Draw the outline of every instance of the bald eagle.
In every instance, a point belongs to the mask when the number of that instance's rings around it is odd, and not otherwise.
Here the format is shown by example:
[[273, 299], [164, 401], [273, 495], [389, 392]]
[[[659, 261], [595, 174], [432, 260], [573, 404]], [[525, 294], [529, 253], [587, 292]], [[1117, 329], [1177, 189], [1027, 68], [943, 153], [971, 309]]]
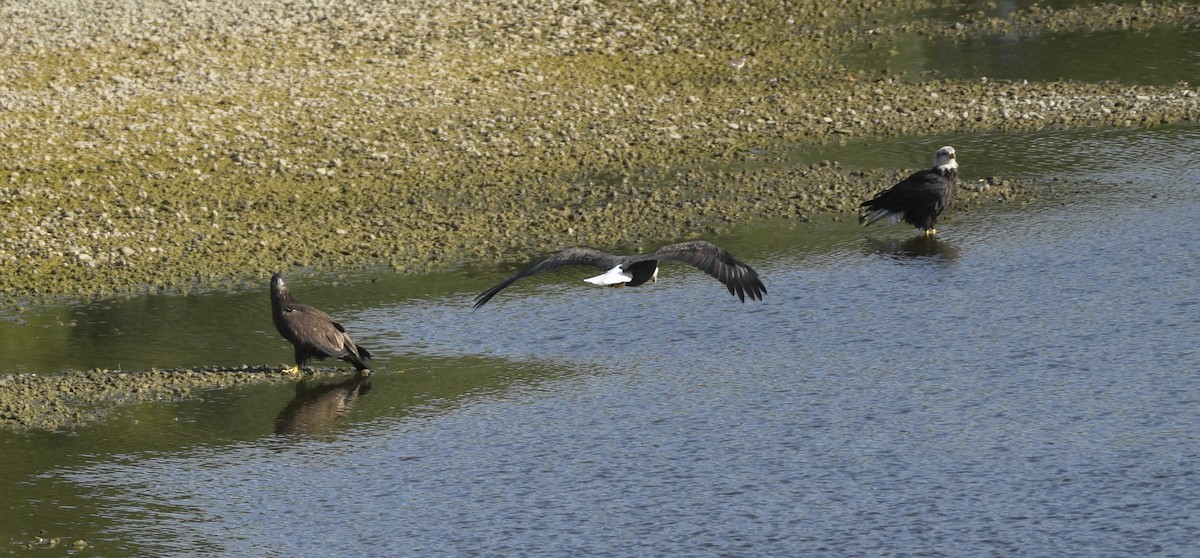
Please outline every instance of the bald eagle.
[[955, 150], [950, 146], [945, 146], [935, 151], [933, 168], [914, 173], [905, 179], [860, 205], [865, 210], [859, 218], [866, 226], [886, 217], [889, 225], [901, 220], [923, 230], [926, 236], [936, 235], [936, 222], [941, 213], [952, 204], [958, 185], [958, 167]]
[[595, 285], [637, 286], [650, 281], [657, 282], [659, 260], [669, 260], [690, 264], [722, 282], [730, 292], [744, 302], [747, 296], [754, 300], [761, 300], [766, 289], [755, 271], [726, 251], [711, 243], [703, 240], [667, 245], [650, 254], [620, 256], [585, 248], [568, 248], [545, 260], [508, 278], [475, 298], [474, 308], [478, 309], [502, 290], [519, 279], [561, 266], [576, 265], [593, 266], [605, 272], [600, 275], [584, 280]]
[[296, 366], [289, 371], [295, 375], [311, 359], [321, 360], [328, 357], [338, 358], [354, 365], [356, 371], [371, 370], [367, 361], [372, 355], [364, 348], [358, 347], [342, 326], [323, 311], [301, 303], [294, 298], [280, 273], [274, 273], [270, 282], [273, 322], [280, 334], [293, 345]]

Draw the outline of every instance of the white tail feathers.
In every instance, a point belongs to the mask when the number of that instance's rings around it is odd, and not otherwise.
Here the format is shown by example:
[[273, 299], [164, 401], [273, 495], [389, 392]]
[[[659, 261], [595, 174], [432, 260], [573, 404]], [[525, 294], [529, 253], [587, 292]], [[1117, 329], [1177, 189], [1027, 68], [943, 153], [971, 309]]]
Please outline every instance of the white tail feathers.
[[585, 279], [586, 282], [598, 285], [610, 285], [629, 282], [633, 279], [632, 275], [627, 273], [622, 270], [620, 264], [602, 274], [597, 276]]
[[869, 216], [865, 224], [869, 225], [878, 221], [886, 217], [887, 219], [886, 225], [893, 225], [903, 220], [904, 216], [904, 212], [892, 212], [884, 209], [880, 209], [873, 214]]

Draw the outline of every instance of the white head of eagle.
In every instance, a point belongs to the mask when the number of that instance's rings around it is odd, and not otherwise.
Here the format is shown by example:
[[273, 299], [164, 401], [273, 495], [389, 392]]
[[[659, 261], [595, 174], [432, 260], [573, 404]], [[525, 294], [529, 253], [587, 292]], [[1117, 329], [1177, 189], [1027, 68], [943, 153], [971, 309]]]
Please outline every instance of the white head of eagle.
[[958, 167], [955, 149], [951, 146], [943, 146], [935, 152], [933, 167], [937, 169], [941, 174], [946, 174], [949, 170], [957, 171]]

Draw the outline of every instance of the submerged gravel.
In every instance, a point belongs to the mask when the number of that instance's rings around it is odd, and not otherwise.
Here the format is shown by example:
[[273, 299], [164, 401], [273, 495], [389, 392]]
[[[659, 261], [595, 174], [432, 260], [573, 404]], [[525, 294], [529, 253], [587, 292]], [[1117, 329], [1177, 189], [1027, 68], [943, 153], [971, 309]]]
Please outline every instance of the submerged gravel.
[[[0, 374], [0, 427], [51, 430], [92, 422], [105, 416], [115, 403], [155, 400], [167, 401], [188, 398], [206, 390], [269, 382], [294, 382], [297, 377], [289, 374], [282, 367], [244, 366], [236, 367], [216, 367], [189, 369], [130, 371], [95, 369], [57, 374]], [[332, 376], [331, 371], [308, 372], [302, 379], [308, 380]]]
[[[1032, 33], [1070, 28], [1125, 29], [1165, 24], [1195, 26], [1200, 18], [1191, 3], [1108, 4], [1056, 11], [1034, 6], [1011, 14], [966, 13], [954, 25], [900, 14], [940, 8], [936, 1], [736, 2], [669, 0], [646, 2], [509, 2], [426, 0], [356, 2], [237, 0], [95, 1], [15, 0], [0, 5], [0, 295], [9, 307], [42, 296], [107, 296], [257, 280], [285, 268], [349, 269], [388, 264], [398, 271], [419, 271], [469, 260], [517, 259], [572, 243], [601, 247], [699, 236], [760, 218], [799, 218], [816, 211], [853, 211], [858, 201], [893, 181], [902, 170], [848, 171], [834, 165], [772, 165], [786, 145], [848, 137], [1095, 126], [1145, 127], [1200, 119], [1196, 89], [1187, 84], [1160, 88], [1117, 84], [932, 81], [913, 83], [841, 67], [835, 53], [892, 34]], [[992, 176], [963, 203], [1030, 196], [1030, 185]], [[762, 165], [717, 173], [706, 168], [742, 168], [751, 151]], [[21, 381], [5, 376], [0, 401]], [[747, 65], [736, 71], [728, 61], [742, 55]]]

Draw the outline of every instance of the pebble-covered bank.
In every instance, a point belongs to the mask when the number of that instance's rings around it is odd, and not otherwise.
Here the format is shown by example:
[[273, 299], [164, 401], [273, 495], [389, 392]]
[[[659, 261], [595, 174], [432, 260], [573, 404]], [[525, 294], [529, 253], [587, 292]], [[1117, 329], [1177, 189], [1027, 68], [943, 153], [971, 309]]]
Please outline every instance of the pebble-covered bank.
[[[119, 371], [96, 369], [55, 374], [0, 374], [0, 428], [11, 428], [52, 430], [95, 421], [108, 413], [113, 404], [149, 400], [178, 400], [194, 396], [195, 392], [251, 384], [293, 381], [297, 378], [284, 372], [283, 367], [243, 366], [230, 368], [219, 367], [179, 370]], [[311, 378], [327, 375], [324, 371], [307, 375]]]
[[[749, 150], [839, 137], [1101, 125], [1148, 126], [1200, 117], [1200, 105], [1192, 88], [1069, 83], [945, 82], [907, 83], [844, 69], [835, 62], [836, 50], [892, 32], [948, 29], [927, 19], [897, 20], [896, 13], [938, 5], [919, 1], [845, 3], [835, 8], [816, 2], [563, 2], [507, 3], [398, 0], [348, 3], [219, 0], [154, 2], [25, 0], [0, 5], [0, 280], [7, 301], [50, 295], [106, 295], [253, 279], [292, 265], [335, 270], [383, 264], [414, 271], [470, 259], [496, 260], [576, 242], [602, 246], [702, 235], [734, 221], [792, 216], [816, 210], [852, 211], [855, 201], [887, 184], [885, 175], [850, 176], [836, 167], [712, 175], [699, 170], [741, 158]], [[1045, 13], [1034, 8], [1000, 20], [966, 13], [962, 18], [975, 33], [1004, 32], [1009, 19], [1028, 27], [1064, 21], [1107, 28], [1124, 21], [1196, 24], [1196, 8], [1180, 3]], [[746, 67], [734, 71], [728, 60], [747, 56]], [[660, 218], [646, 222], [638, 217], [651, 206]]]
[[[835, 164], [775, 165], [787, 145], [854, 137], [1094, 126], [1146, 127], [1200, 119], [1195, 87], [935, 80], [916, 83], [841, 66], [836, 53], [899, 33], [932, 35], [1030, 33], [1076, 28], [1117, 29], [1200, 25], [1197, 7], [1187, 2], [1105, 4], [1058, 11], [1034, 6], [1002, 17], [978, 11], [932, 21], [928, 14], [959, 9], [925, 0], [830, 2], [769, 0], [762, 2], [687, 1], [494, 3], [485, 1], [385, 0], [370, 2], [199, 0], [65, 2], [60, 0], [15, 0], [0, 5], [0, 303], [9, 308], [46, 296], [105, 296], [262, 280], [272, 271], [298, 266], [330, 270], [389, 265], [400, 271], [418, 271], [468, 260], [517, 260], [572, 244], [601, 247], [690, 238], [762, 218], [800, 218], [817, 211], [853, 212], [858, 202], [894, 181], [904, 169], [848, 171]], [[55, 427], [82, 419], [76, 406], [96, 399], [184, 398], [192, 387], [275, 379], [273, 370], [138, 372], [137, 385], [109, 382], [123, 372], [71, 372], [59, 383], [21, 375], [0, 376], [0, 422]], [[1005, 177], [972, 177], [967, 153], [960, 153], [970, 187], [960, 204], [1025, 198], [1035, 189]], [[736, 70], [728, 61], [745, 56], [745, 66]], [[738, 165], [751, 156], [762, 165]]]

